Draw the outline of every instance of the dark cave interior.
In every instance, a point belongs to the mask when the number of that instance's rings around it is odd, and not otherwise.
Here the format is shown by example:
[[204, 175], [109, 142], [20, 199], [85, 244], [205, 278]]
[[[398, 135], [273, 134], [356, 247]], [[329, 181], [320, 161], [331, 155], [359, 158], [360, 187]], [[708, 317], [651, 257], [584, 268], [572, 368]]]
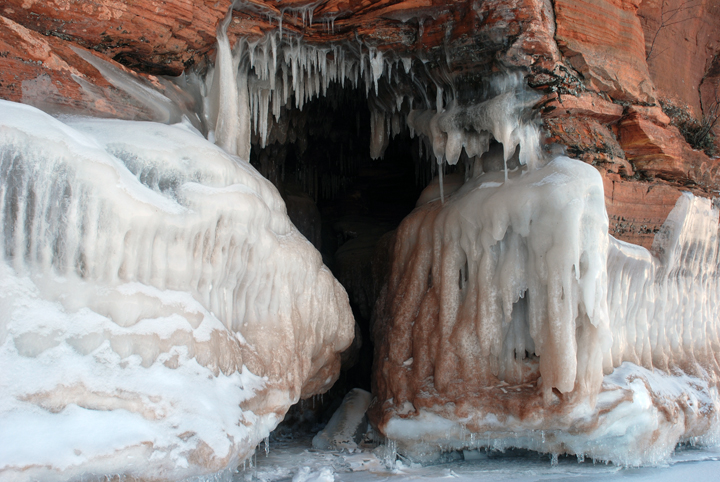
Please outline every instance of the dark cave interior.
[[412, 138], [407, 128], [390, 140], [382, 158], [370, 159], [371, 116], [366, 95], [359, 89], [332, 83], [326, 96], [313, 99], [301, 109], [283, 110], [282, 115], [290, 118], [285, 143], [273, 142], [263, 148], [256, 136], [251, 153], [251, 164], [277, 187], [286, 202], [288, 214], [295, 225], [320, 251], [324, 262], [347, 290], [356, 323], [356, 341], [343, 355], [343, 365], [339, 379], [327, 394], [309, 400], [301, 401], [289, 411], [279, 428], [312, 430], [330, 417], [348, 390], [360, 388], [370, 391], [373, 356], [371, 333], [372, 310], [387, 266], [388, 244], [397, 225], [414, 209], [420, 194], [433, 176], [430, 162], [420, 156], [420, 138]]

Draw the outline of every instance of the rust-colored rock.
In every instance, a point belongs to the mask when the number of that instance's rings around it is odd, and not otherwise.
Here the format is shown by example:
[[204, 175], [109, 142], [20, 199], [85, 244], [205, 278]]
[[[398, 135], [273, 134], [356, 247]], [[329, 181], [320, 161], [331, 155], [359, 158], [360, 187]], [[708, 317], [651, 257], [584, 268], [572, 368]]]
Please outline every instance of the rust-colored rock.
[[590, 92], [583, 92], [576, 96], [570, 95], [558, 95], [545, 106], [546, 111], [545, 118], [568, 117], [585, 117], [594, 119], [599, 122], [605, 124], [613, 123], [617, 121], [622, 117], [624, 109], [622, 105], [613, 103], [597, 95]]
[[[702, 0], [689, 2], [682, 0], [643, 0], [639, 6], [638, 15], [645, 35], [645, 51], [651, 77], [661, 96], [670, 99], [681, 105], [687, 105], [695, 116], [700, 116], [702, 112], [698, 88], [703, 84], [707, 87], [720, 76], [720, 72], [712, 68], [720, 51], [720, 3], [714, 0]], [[703, 102], [710, 102], [713, 92], [705, 92]]]
[[637, 169], [652, 177], [657, 177], [671, 181], [690, 182], [696, 184], [705, 189], [712, 189], [717, 185], [720, 174], [720, 160], [708, 158], [703, 152], [692, 149], [683, 139], [678, 129], [672, 126], [663, 127], [638, 114], [631, 114], [623, 119], [618, 126], [620, 143], [628, 158]]
[[547, 142], [554, 142], [568, 147], [568, 152], [574, 157], [582, 158], [589, 162], [596, 158], [595, 154], [600, 154], [604, 160], [608, 157], [623, 158], [624, 154], [612, 131], [592, 117], [557, 116], [544, 118], [544, 124], [550, 136]]
[[611, 235], [618, 239], [650, 249], [655, 235], [666, 219], [681, 194], [680, 188], [661, 181], [643, 182], [632, 180], [602, 170], [604, 184], [606, 207], [609, 219], [609, 231]]
[[[718, 112], [712, 110], [720, 98], [720, 14], [720, 3], [713, 0], [698, 0], [689, 2], [682, 0], [643, 0], [638, 12], [645, 35], [645, 46], [650, 75], [659, 92], [660, 97], [682, 107], [686, 106], [695, 118], [700, 119], [704, 116], [715, 117]], [[713, 129], [716, 137], [716, 145], [720, 153], [720, 122]]]
[[[54, 37], [45, 37], [5, 17], [0, 16], [0, 98], [32, 105], [54, 113], [68, 113], [130, 119], [152, 119], [149, 111], [125, 93], [113, 87], [96, 69], [70, 48], [71, 44]], [[116, 68], [123, 68], [116, 63]], [[108, 58], [104, 60], [113, 64]]]
[[634, 102], [653, 102], [655, 98], [654, 88], [650, 80], [646, 64], [643, 32], [636, 11], [640, 0], [557, 0], [554, 2], [557, 26], [556, 38], [563, 53], [573, 67], [583, 75], [590, 87], [597, 91], [607, 93], [611, 98]]
[[146, 72], [178, 75], [188, 66], [197, 61], [197, 55], [206, 52], [214, 46], [217, 23], [227, 12], [232, 0], [156, 0], [152, 1], [132, 0], [47, 0], [5, 0], [0, 8], [0, 14], [42, 34], [54, 36], [100, 52], [124, 64]]

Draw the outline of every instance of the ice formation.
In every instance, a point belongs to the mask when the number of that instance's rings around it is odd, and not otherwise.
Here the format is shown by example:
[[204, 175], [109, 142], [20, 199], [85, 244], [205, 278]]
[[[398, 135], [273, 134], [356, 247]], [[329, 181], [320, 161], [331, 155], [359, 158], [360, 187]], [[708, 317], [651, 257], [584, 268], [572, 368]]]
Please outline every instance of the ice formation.
[[326, 450], [330, 449], [337, 450], [352, 450], [357, 449], [359, 443], [367, 431], [367, 421], [366, 412], [370, 404], [372, 397], [371, 393], [357, 387], [346, 394], [341, 405], [335, 412], [327, 424], [312, 440], [312, 446], [317, 449]]
[[352, 342], [353, 320], [345, 291], [322, 264], [319, 253], [292, 227], [278, 192], [247, 163], [209, 143], [189, 124], [164, 125], [146, 122], [69, 118], [59, 121], [31, 107], [0, 100], [0, 215], [2, 219], [0, 277], [0, 432], [0, 479], [49, 480], [121, 474], [149, 479], [176, 479], [234, 469], [276, 425], [289, 406], [301, 398], [326, 390], [338, 376], [340, 352]]
[[[0, 310], [0, 356], [7, 369], [0, 378], [2, 435], [19, 443], [0, 447], [0, 475], [46, 479], [116, 473], [176, 479], [231, 467], [263, 439], [293, 401], [328, 388], [337, 374], [340, 351], [351, 343], [353, 324], [345, 292], [322, 265], [319, 255], [293, 228], [278, 193], [246, 163], [252, 147], [306, 141], [297, 131], [308, 120], [298, 113], [314, 98], [333, 94], [332, 84], [364, 90], [370, 112], [370, 157], [381, 158], [391, 138], [407, 129], [418, 138], [418, 159], [430, 159], [434, 178], [396, 233], [391, 271], [375, 312], [377, 401], [369, 412], [375, 425], [399, 450], [416, 459], [431, 460], [447, 450], [517, 447], [631, 464], [661, 461], [680, 442], [717, 442], [718, 425], [718, 208], [711, 201], [682, 196], [650, 251], [609, 237], [602, 181], [595, 168], [565, 157], [546, 158], [531, 108], [538, 100], [517, 74], [500, 76], [461, 102], [452, 79], [422, 60], [361, 43], [310, 45], [281, 27], [258, 38], [238, 38], [232, 46], [227, 33], [232, 11], [218, 27], [216, 58], [206, 71], [187, 72], [162, 91], [87, 54], [79, 53], [158, 121], [175, 125], [75, 119], [55, 120], [33, 109], [3, 102], [0, 112], [0, 214], [3, 218]], [[323, 447], [351, 446], [360, 412], [350, 407], [368, 402], [366, 393], [354, 393], [317, 443]], [[320, 189], [340, 190], [339, 182], [320, 187], [316, 171], [302, 182], [310, 205]], [[312, 25], [314, 3], [290, 11]], [[265, 157], [270, 179], [281, 179], [284, 167]], [[309, 219], [306, 228], [319, 245], [317, 223]], [[46, 434], [47, 450], [34, 450], [39, 433]], [[128, 456], [144, 461], [128, 470]], [[446, 177], [446, 167], [461, 165]]]
[[[230, 152], [247, 157], [252, 143], [265, 147], [273, 138], [283, 137], [288, 129], [288, 109], [295, 108], [301, 110], [311, 99], [326, 95], [331, 84], [350, 85], [356, 89], [364, 87], [372, 113], [371, 153], [373, 158], [381, 157], [390, 137], [399, 133], [404, 128], [405, 117], [409, 110], [411, 76], [410, 71], [412, 60], [363, 44], [333, 43], [325, 45], [311, 45], [303, 42], [302, 38], [279, 29], [267, 33], [259, 39], [238, 38], [232, 47], [226, 32], [230, 15], [218, 28], [216, 57], [203, 79], [196, 72], [183, 78], [182, 85], [202, 101], [201, 117], [209, 138]], [[396, 80], [381, 85], [380, 81], [383, 77]], [[407, 85], [400, 87], [399, 78], [405, 79]], [[310, 4], [306, 9], [310, 20], [312, 9]], [[437, 89], [441, 98], [443, 90]]]
[[398, 228], [391, 273], [376, 315], [376, 393], [379, 401], [372, 410], [373, 419], [384, 435], [398, 443], [400, 451], [422, 460], [436, 458], [442, 451], [484, 447], [494, 448], [521, 447], [548, 453], [571, 453], [624, 464], [654, 463], [668, 456], [679, 442], [716, 442], [718, 437], [720, 398], [717, 390], [718, 316], [718, 208], [711, 201], [684, 194], [655, 240], [654, 255], [643, 248], [618, 241], [608, 235], [602, 179], [592, 166], [559, 156], [537, 170], [514, 169], [507, 180], [501, 171], [490, 170], [468, 180], [441, 204], [430, 195]]

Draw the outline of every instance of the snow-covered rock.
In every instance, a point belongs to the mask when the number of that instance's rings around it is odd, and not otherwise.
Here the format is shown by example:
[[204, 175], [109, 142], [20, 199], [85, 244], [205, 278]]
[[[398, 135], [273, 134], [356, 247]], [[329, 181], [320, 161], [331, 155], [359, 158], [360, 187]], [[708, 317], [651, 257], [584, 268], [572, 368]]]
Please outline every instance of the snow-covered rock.
[[366, 412], [370, 404], [372, 397], [371, 393], [359, 388], [355, 388], [347, 393], [340, 406], [333, 414], [326, 426], [312, 439], [313, 448], [324, 450], [355, 450], [367, 431], [367, 421]]
[[377, 402], [370, 411], [372, 423], [405, 454], [420, 460], [435, 460], [443, 450], [518, 447], [553, 453], [573, 453], [630, 465], [657, 462], [668, 456], [679, 441], [717, 442], [720, 401], [716, 384], [718, 373], [720, 280], [718, 276], [718, 207], [710, 201], [684, 193], [655, 239], [654, 252], [610, 238], [601, 177], [591, 165], [559, 156], [537, 170], [515, 169], [506, 180], [501, 171], [489, 171], [473, 177], [448, 197], [419, 206], [398, 228], [390, 275], [377, 306], [375, 329]]
[[0, 478], [16, 480], [55, 480], [82, 476], [122, 474], [154, 479], [177, 479], [235, 468], [280, 421], [288, 407], [300, 398], [326, 391], [338, 376], [341, 353], [352, 341], [354, 323], [345, 291], [322, 264], [320, 254], [292, 226], [279, 193], [245, 161], [230, 155], [206, 140], [188, 124], [165, 125], [153, 123], [75, 118], [57, 120], [31, 107], [0, 101], [0, 255], [0, 439]]

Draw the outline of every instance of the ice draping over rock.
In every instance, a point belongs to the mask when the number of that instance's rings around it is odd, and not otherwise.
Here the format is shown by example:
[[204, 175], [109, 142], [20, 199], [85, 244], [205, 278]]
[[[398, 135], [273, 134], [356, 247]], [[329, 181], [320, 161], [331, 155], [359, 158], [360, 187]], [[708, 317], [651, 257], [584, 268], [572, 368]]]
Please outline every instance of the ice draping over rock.
[[[358, 42], [329, 43], [325, 45], [310, 45], [294, 34], [277, 30], [268, 33], [259, 39], [239, 38], [232, 47], [226, 32], [230, 16], [218, 27], [216, 59], [203, 78], [192, 72], [183, 80], [183, 86], [202, 100], [202, 117], [209, 137], [230, 152], [247, 158], [252, 142], [265, 147], [270, 139], [281, 137], [287, 132], [289, 119], [285, 111], [293, 107], [301, 110], [312, 99], [326, 94], [331, 83], [348, 84], [357, 89], [363, 86], [372, 114], [371, 157], [381, 157], [391, 135], [397, 135], [405, 126], [405, 118], [412, 100], [408, 86], [412, 84], [410, 72], [413, 60], [409, 57], [401, 57], [391, 52], [387, 55], [377, 48]], [[438, 98], [443, 99], [442, 87], [437, 87]], [[379, 81], [384, 77], [389, 80], [383, 86]], [[397, 82], [400, 77], [405, 81], [403, 87]], [[273, 129], [281, 132], [273, 136]]]
[[0, 447], [0, 475], [14, 479], [65, 479], [90, 474], [126, 474], [148, 478], [176, 479], [234, 468], [272, 430], [289, 406], [299, 399], [328, 389], [338, 375], [341, 351], [352, 342], [353, 322], [345, 291], [322, 264], [319, 253], [291, 226], [279, 193], [248, 164], [209, 143], [189, 125], [67, 118], [61, 122], [31, 107], [0, 101], [0, 213], [2, 217], [0, 279], [0, 400], [0, 434], [7, 442]]
[[532, 105], [538, 101], [539, 96], [525, 87], [523, 77], [518, 74], [494, 77], [492, 88], [493, 94], [488, 100], [467, 106], [459, 106], [455, 100], [445, 110], [440, 101], [436, 110], [414, 110], [409, 113], [407, 121], [412, 133], [416, 132], [428, 139], [433, 155], [439, 164], [446, 162], [451, 165], [457, 164], [464, 148], [466, 156], [472, 160], [488, 150], [490, 140], [494, 138], [502, 144], [505, 168], [507, 172], [507, 162], [518, 149], [519, 163], [534, 169], [540, 164], [539, 134], [537, 126], [526, 115]]
[[601, 176], [591, 166], [559, 156], [537, 171], [514, 171], [506, 182], [500, 172], [490, 171], [469, 180], [441, 203], [428, 200], [405, 219], [398, 230], [389, 280], [379, 302], [375, 324], [378, 403], [371, 410], [373, 420], [384, 435], [398, 442], [400, 449], [417, 458], [433, 458], [445, 449], [523, 447], [544, 452], [571, 453], [627, 464], [656, 462], [667, 456], [679, 441], [717, 441], [720, 400], [717, 389], [718, 317], [718, 209], [711, 201], [684, 194], [655, 240], [655, 256], [643, 248], [618, 241], [608, 235]]

